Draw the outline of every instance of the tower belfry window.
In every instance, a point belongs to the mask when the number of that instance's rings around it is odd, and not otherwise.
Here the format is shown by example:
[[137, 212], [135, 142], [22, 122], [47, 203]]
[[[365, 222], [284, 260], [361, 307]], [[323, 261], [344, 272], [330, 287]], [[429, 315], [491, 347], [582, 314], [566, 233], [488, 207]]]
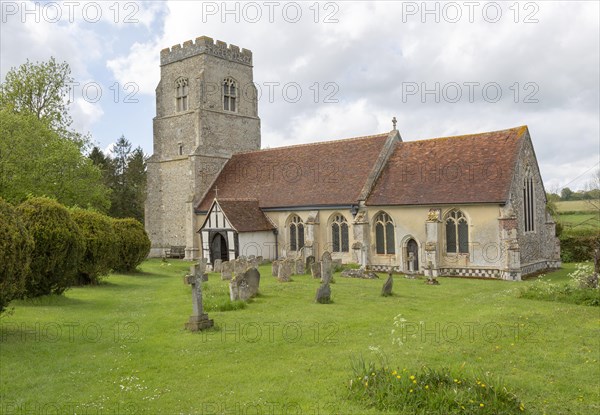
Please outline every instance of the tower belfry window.
[[176, 89], [176, 94], [177, 110], [178, 112], [183, 111], [188, 111], [188, 78], [179, 78], [176, 83], [177, 88]]
[[226, 111], [237, 112], [237, 86], [235, 81], [231, 78], [226, 78], [223, 82], [223, 109]]

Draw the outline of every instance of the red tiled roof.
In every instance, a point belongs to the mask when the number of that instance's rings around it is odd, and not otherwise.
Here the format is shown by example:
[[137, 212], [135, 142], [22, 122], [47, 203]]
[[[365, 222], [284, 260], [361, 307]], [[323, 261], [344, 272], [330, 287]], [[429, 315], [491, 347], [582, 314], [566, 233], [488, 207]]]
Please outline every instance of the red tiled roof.
[[527, 130], [526, 125], [506, 130], [477, 134], [399, 143], [366, 201], [366, 205], [405, 205], [471, 203], [504, 203], [507, 198], [520, 145]]
[[227, 198], [257, 198], [260, 208], [330, 205], [348, 205], [357, 203], [358, 197], [388, 137], [387, 133], [381, 135], [276, 148], [236, 154], [228, 161], [212, 186], [197, 208], [201, 211], [208, 211], [215, 196], [214, 188], [218, 187], [218, 199]]
[[266, 231], [276, 228], [259, 208], [258, 200], [254, 199], [221, 199], [220, 196], [217, 200], [227, 218], [233, 227], [239, 232]]

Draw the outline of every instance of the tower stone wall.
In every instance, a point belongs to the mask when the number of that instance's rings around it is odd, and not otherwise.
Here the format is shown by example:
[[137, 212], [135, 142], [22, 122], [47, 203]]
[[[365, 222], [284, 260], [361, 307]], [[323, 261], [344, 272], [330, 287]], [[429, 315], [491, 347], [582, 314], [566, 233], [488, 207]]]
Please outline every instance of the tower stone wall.
[[[145, 209], [146, 229], [152, 242], [151, 257], [163, 256], [164, 250], [172, 246], [186, 246], [186, 259], [196, 259], [199, 254], [198, 224], [194, 208], [204, 195], [228, 159], [235, 153], [260, 149], [260, 120], [258, 116], [256, 89], [253, 82], [252, 53], [248, 50], [206, 37], [201, 37], [161, 51], [161, 78], [156, 90], [156, 116], [153, 121], [153, 154], [148, 163], [148, 191]], [[235, 111], [224, 109], [223, 83], [226, 78], [235, 81]], [[183, 95], [181, 85], [185, 85], [185, 105], [178, 99]]]

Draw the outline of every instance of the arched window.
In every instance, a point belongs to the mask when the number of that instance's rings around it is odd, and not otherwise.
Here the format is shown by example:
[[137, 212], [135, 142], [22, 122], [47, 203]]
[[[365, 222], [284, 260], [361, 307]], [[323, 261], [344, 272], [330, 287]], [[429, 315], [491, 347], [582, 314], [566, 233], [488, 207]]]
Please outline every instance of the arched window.
[[301, 218], [294, 214], [289, 223], [290, 248], [291, 251], [297, 251], [304, 247], [304, 226]]
[[376, 216], [375, 221], [376, 250], [377, 254], [395, 254], [395, 248], [394, 225], [391, 218], [387, 213], [381, 212]]
[[459, 210], [453, 210], [448, 213], [445, 225], [446, 229], [446, 251], [449, 253], [469, 253], [468, 246], [469, 242], [468, 231], [468, 225], [467, 220], [463, 213]]
[[526, 176], [524, 180], [523, 187], [523, 208], [524, 228], [525, 232], [532, 232], [535, 230], [534, 225], [535, 221], [534, 196], [534, 185], [533, 178], [530, 172], [527, 170]]
[[179, 78], [176, 82], [176, 95], [177, 111], [188, 111], [188, 78]]
[[346, 218], [340, 214], [336, 214], [333, 220], [331, 225], [332, 243], [332, 252], [349, 252], [349, 247], [348, 224]]
[[236, 82], [231, 78], [226, 78], [223, 82], [223, 109], [226, 111], [237, 112], [236, 106], [237, 102], [237, 89]]

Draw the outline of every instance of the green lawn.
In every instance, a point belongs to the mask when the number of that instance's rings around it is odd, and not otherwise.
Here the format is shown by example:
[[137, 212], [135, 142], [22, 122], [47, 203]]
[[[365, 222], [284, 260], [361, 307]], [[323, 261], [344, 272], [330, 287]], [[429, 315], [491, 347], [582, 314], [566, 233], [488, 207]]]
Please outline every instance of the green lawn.
[[[205, 287], [205, 300], [217, 327], [205, 333], [191, 333], [182, 329], [191, 311], [191, 289], [181, 281], [189, 263], [173, 260], [168, 267], [155, 260], [145, 262], [137, 274], [109, 276], [101, 286], [73, 288], [61, 296], [14, 303], [14, 314], [0, 317], [0, 414], [88, 413], [93, 414], [282, 414], [361, 414], [376, 413], [346, 399], [352, 359], [362, 354], [367, 359], [377, 358], [371, 348], [380, 347], [394, 367], [415, 369], [425, 365], [479, 373], [491, 372], [493, 377], [499, 377], [524, 401], [527, 414], [591, 414], [600, 411], [599, 383], [600, 317], [599, 308], [517, 298], [515, 291], [531, 281], [521, 283], [440, 277], [441, 286], [427, 286], [422, 281], [395, 277], [394, 297], [379, 297], [382, 281], [346, 279], [337, 276], [332, 288], [333, 305], [314, 304], [313, 299], [318, 283], [308, 276], [295, 276], [292, 283], [278, 283], [270, 274], [270, 266], [261, 267], [261, 295], [243, 309], [217, 312], [228, 286], [213, 273]], [[573, 265], [548, 276], [553, 281], [565, 280]], [[391, 334], [395, 315], [407, 320], [403, 328]], [[404, 340], [401, 346], [391, 343], [395, 337]]]
[[564, 226], [565, 230], [578, 230], [589, 229], [600, 230], [600, 213], [591, 213], [580, 212], [576, 213], [560, 214], [559, 219]]

